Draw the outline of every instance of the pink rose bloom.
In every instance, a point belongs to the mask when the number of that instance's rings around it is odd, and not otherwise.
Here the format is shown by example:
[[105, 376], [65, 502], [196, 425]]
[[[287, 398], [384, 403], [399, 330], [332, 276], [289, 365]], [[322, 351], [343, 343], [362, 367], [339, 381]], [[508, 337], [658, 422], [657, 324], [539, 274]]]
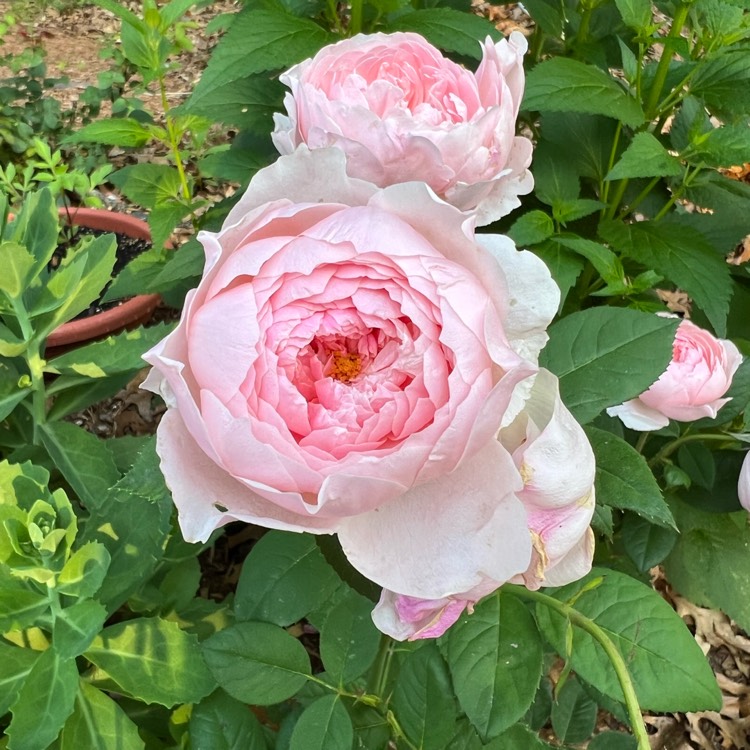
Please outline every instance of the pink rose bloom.
[[[515, 493], [524, 505], [532, 538], [532, 554], [529, 567], [509, 580], [533, 590], [546, 586], [561, 586], [580, 578], [590, 571], [595, 540], [589, 526], [594, 510], [594, 456], [584, 432], [560, 400], [556, 378], [544, 369], [537, 376], [524, 409], [508, 427], [501, 429], [498, 440], [508, 450], [523, 482], [523, 487]], [[397, 640], [430, 638], [442, 635], [467, 609], [471, 612], [475, 603], [507, 581], [485, 577], [478, 585], [467, 591], [435, 600], [422, 600], [384, 590], [372, 617], [381, 630]]]
[[738, 489], [739, 498], [742, 505], [746, 510], [750, 511], [750, 451], [745, 457], [742, 466], [739, 478]]
[[659, 429], [667, 426], [670, 419], [687, 422], [706, 417], [715, 418], [720, 408], [731, 399], [723, 397], [731, 385], [733, 377], [742, 360], [742, 356], [737, 348], [731, 341], [719, 339], [687, 320], [683, 320], [677, 329], [673, 349], [673, 357], [667, 369], [651, 387], [637, 398], [607, 409], [608, 415], [619, 417], [626, 426], [634, 430], [647, 431]]
[[[474, 236], [472, 217], [440, 200], [421, 182], [381, 188], [348, 177], [340, 149], [300, 150], [258, 173], [219, 233], [200, 233], [207, 260], [200, 285], [188, 295], [179, 326], [145, 356], [153, 366], [145, 387], [162, 394], [168, 407], [157, 432], [157, 449], [186, 540], [204, 540], [220, 526], [236, 519], [278, 529], [337, 534], [348, 559], [362, 574], [393, 592], [420, 599], [440, 599], [518, 577], [535, 582], [574, 546], [566, 537], [580, 537], [578, 515], [568, 513], [567, 494], [590, 495], [589, 448], [557, 399], [556, 378], [537, 371], [537, 359], [560, 296], [543, 262], [499, 235]], [[572, 466], [584, 467], [576, 481], [567, 478]], [[559, 459], [567, 472], [555, 478]]]
[[359, 35], [323, 48], [314, 58], [301, 62], [280, 77], [292, 92], [285, 97], [287, 116], [276, 114], [273, 141], [281, 154], [290, 154], [302, 143], [312, 149], [334, 146], [346, 152], [348, 174], [383, 187], [413, 180], [426, 182], [438, 195], [462, 210], [477, 210], [479, 225], [493, 222], [520, 205], [519, 196], [531, 192], [534, 180], [527, 168], [531, 162], [532, 142], [515, 134], [516, 121], [524, 90], [523, 56], [528, 46], [524, 36], [517, 31], [495, 45], [488, 36], [482, 47], [484, 56], [475, 74], [448, 59], [416, 33]]

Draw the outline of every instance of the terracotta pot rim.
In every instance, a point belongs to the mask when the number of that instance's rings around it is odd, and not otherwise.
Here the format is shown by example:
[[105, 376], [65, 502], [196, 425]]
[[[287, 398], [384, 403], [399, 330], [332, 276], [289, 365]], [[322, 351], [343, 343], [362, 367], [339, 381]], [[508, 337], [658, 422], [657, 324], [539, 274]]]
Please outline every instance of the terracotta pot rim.
[[[51, 332], [47, 339], [47, 348], [67, 346], [97, 339], [139, 323], [150, 315], [159, 303], [161, 298], [159, 294], [136, 295], [113, 307], [85, 318], [66, 322]], [[146, 222], [132, 215], [100, 209], [81, 207], [59, 208], [59, 215], [63, 218], [68, 217], [69, 223], [93, 229], [116, 232], [133, 238], [151, 240], [150, 230]]]

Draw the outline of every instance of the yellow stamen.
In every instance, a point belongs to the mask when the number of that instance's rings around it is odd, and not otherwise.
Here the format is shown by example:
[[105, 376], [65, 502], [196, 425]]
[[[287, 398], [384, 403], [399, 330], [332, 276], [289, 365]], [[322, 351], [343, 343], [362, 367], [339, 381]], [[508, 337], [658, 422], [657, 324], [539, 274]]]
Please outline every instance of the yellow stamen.
[[337, 351], [332, 353], [332, 358], [329, 364], [328, 376], [344, 383], [349, 383], [359, 375], [361, 370], [361, 358], [357, 354]]

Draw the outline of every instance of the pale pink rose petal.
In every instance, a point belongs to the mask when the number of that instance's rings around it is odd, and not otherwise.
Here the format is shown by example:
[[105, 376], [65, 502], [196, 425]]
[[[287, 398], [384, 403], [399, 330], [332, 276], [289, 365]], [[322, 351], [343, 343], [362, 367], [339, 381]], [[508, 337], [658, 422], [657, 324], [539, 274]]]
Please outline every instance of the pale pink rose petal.
[[460, 617], [471, 601], [447, 598], [438, 600], [427, 600], [399, 595], [384, 589], [372, 615], [373, 620], [380, 631], [399, 641], [439, 637], [447, 631]]
[[464, 461], [456, 471], [438, 480], [416, 486], [400, 497], [376, 510], [343, 520], [339, 529], [339, 539], [350, 562], [367, 577], [387, 589], [420, 599], [439, 599], [471, 589], [487, 579], [503, 582], [526, 569], [530, 561], [531, 542], [523, 506], [515, 494], [522, 486], [520, 477], [509, 456], [497, 442], [492, 442], [471, 459]]
[[516, 120], [523, 95], [524, 81], [523, 57], [528, 46], [523, 35], [517, 32], [495, 44], [488, 38], [482, 45], [482, 60], [475, 74], [449, 60], [417, 34], [399, 32], [390, 34], [359, 35], [322, 48], [314, 58], [294, 66], [279, 78], [290, 90], [284, 101], [287, 115], [275, 114], [273, 140], [280, 153], [286, 156], [302, 145], [315, 150], [335, 147], [346, 155], [348, 174], [381, 187], [416, 180], [427, 183], [436, 192], [464, 210], [476, 211], [481, 224], [496, 220], [520, 204], [518, 196], [530, 192], [534, 185], [528, 170], [531, 159], [531, 142], [515, 135]]
[[669, 418], [657, 410], [649, 407], [639, 399], [632, 399], [617, 406], [607, 408], [606, 412], [610, 416], [619, 418], [625, 426], [631, 429], [641, 431], [648, 431], [657, 430], [668, 426], [669, 422]]
[[746, 510], [750, 511], [750, 453], [747, 453], [743, 462], [739, 478], [738, 487], [738, 493], [741, 504]]

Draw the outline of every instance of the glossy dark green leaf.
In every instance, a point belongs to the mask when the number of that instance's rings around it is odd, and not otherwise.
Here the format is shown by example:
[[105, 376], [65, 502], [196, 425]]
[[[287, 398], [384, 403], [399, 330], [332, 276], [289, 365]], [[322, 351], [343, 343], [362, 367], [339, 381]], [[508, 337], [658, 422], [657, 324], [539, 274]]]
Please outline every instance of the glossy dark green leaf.
[[574, 744], [583, 742], [589, 738], [593, 732], [595, 727], [597, 714], [597, 705], [585, 692], [578, 681], [573, 677], [569, 677], [558, 694], [552, 708], [551, 717], [552, 727], [559, 740], [565, 743]]
[[351, 750], [354, 733], [351, 720], [339, 696], [334, 694], [320, 697], [304, 709], [298, 719], [290, 740], [290, 750]]
[[217, 690], [192, 708], [189, 726], [190, 743], [192, 750], [267, 750], [262, 727], [248, 706], [236, 700], [221, 690]]
[[472, 614], [466, 614], [451, 628], [443, 639], [444, 651], [453, 681], [453, 689], [462, 709], [483, 738], [494, 738], [524, 716], [535, 696], [542, 672], [542, 642], [533, 619], [527, 608], [519, 600], [504, 594], [497, 594], [489, 597], [476, 606]]

